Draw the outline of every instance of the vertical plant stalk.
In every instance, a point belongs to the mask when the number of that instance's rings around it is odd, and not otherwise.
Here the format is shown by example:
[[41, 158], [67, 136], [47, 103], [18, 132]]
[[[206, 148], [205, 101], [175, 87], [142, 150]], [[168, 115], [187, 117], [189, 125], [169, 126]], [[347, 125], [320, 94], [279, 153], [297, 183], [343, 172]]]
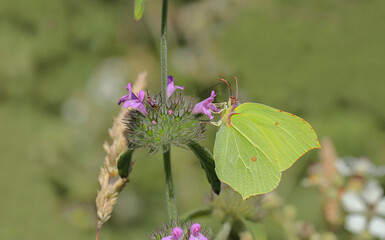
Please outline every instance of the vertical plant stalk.
[[337, 231], [338, 229], [340, 217], [340, 199], [339, 190], [333, 182], [339, 177], [340, 177], [336, 167], [337, 155], [333, 142], [329, 139], [326, 138], [322, 140], [322, 148], [320, 152], [320, 158], [323, 169], [324, 180], [325, 180], [324, 184], [320, 185], [319, 188], [322, 195], [323, 205], [323, 212], [326, 220], [329, 226], [330, 230]]
[[[161, 60], [160, 58], [161, 68], [161, 89], [162, 101], [165, 106], [167, 99], [167, 83], [168, 85], [167, 78], [167, 29], [168, 7], [168, 0], [163, 0], [162, 9], [161, 29], [160, 48], [161, 54], [160, 52]], [[164, 146], [163, 151], [165, 176], [166, 186], [166, 201], [168, 213], [169, 220], [172, 221], [177, 219], [177, 211], [173, 188], [173, 184], [171, 168], [170, 150], [170, 146]]]
[[164, 161], [165, 180], [166, 182], [166, 201], [168, 213], [169, 221], [173, 221], [177, 219], [177, 211], [176, 204], [173, 187], [171, 164], [170, 152], [169, 148], [167, 148], [168, 150], [163, 153]]
[[161, 91], [162, 99], [163, 103], [166, 103], [167, 99], [167, 26], [168, 6], [168, 0], [163, 0], [162, 9], [161, 29], [160, 48], [160, 54], [161, 60], [160, 58], [161, 68]]

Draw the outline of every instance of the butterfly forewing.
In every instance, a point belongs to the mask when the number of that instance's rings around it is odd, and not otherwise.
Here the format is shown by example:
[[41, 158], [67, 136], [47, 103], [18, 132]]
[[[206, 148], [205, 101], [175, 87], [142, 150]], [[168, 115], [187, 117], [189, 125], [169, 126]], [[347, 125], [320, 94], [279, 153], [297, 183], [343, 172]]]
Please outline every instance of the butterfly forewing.
[[320, 147], [317, 137], [312, 127], [304, 120], [294, 115], [262, 104], [252, 103], [245, 103], [235, 108], [233, 112], [228, 111], [222, 118], [222, 123], [216, 137], [214, 149], [214, 158], [216, 165], [216, 171], [220, 180], [228, 184], [242, 195], [243, 198], [272, 191], [273, 189], [277, 187], [281, 176], [281, 172], [292, 166], [295, 161], [309, 150]]
[[320, 147], [317, 137], [312, 127], [304, 120], [294, 115], [265, 105], [254, 103], [245, 103], [236, 108], [235, 112], [240, 113], [232, 116], [231, 123], [246, 135], [254, 145], [260, 146], [261, 150], [268, 149], [274, 152], [273, 156], [275, 157], [278, 162], [281, 172], [292, 166], [295, 161], [309, 150]]

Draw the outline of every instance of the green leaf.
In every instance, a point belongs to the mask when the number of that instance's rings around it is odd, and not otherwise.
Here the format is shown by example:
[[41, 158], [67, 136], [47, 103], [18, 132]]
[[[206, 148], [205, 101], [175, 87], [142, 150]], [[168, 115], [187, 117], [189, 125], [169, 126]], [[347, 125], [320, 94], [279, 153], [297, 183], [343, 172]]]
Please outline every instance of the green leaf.
[[253, 240], [267, 240], [266, 232], [262, 223], [254, 222], [241, 218], [241, 220], [244, 225], [251, 235]]
[[214, 148], [214, 156], [216, 167], [216, 171], [220, 180], [230, 186], [241, 194], [244, 199], [254, 195], [270, 192], [277, 187], [281, 178], [281, 172], [293, 165], [297, 159], [312, 149], [320, 147], [317, 137], [312, 127], [304, 120], [294, 115], [262, 104], [252, 103], [246, 103], [236, 107], [232, 106], [225, 111], [221, 120], [221, 125], [217, 133]]
[[184, 213], [180, 218], [180, 219], [189, 220], [193, 220], [193, 219], [202, 217], [210, 215], [212, 212], [212, 208], [210, 207], [205, 206], [203, 207], [193, 209], [188, 212]]
[[215, 171], [215, 163], [213, 158], [212, 155], [208, 149], [202, 146], [196, 142], [195, 141], [191, 141], [188, 145], [189, 148], [193, 151], [200, 161], [202, 168], [205, 170], [207, 178], [214, 192], [219, 195], [221, 188], [221, 183]]
[[142, 18], [144, 11], [145, 0], [135, 0], [134, 9], [134, 16], [136, 21], [138, 21]]
[[118, 164], [117, 164], [119, 176], [122, 178], [127, 178], [129, 174], [130, 170], [131, 160], [132, 162], [132, 156], [134, 149], [129, 149], [121, 155], [118, 161]]

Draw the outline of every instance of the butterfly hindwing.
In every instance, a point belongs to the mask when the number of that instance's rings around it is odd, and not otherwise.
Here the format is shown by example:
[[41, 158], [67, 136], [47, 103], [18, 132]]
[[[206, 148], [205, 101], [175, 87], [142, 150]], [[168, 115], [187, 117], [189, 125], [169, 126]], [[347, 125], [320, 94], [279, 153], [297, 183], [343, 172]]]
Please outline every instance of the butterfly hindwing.
[[220, 180], [228, 184], [241, 194], [244, 199], [250, 196], [271, 191], [278, 185], [281, 175], [277, 161], [269, 159], [264, 152], [257, 148], [243, 135], [234, 128], [223, 124], [218, 131], [216, 138], [221, 140], [215, 142], [214, 151], [214, 157], [216, 164], [216, 171]]

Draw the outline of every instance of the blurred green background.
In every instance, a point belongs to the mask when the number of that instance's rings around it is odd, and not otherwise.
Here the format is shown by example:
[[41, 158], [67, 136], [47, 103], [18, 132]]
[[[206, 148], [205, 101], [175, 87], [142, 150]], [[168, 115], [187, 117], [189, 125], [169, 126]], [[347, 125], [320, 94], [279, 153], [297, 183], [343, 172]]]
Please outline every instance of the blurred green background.
[[[139, 71], [148, 70], [149, 91], [157, 92], [160, 84], [159, 43], [161, 1], [147, 1], [144, 19], [138, 22], [133, 21], [133, 0], [2, 0], [0, 4], [0, 168], [0, 239], [94, 239], [96, 224], [94, 200], [98, 187], [97, 177], [104, 158], [102, 143], [109, 139], [107, 131], [119, 109], [115, 102], [125, 93], [125, 85], [136, 78]], [[186, 94], [196, 94], [203, 98], [208, 96], [207, 90], [222, 77], [229, 79], [234, 75], [238, 76], [241, 100], [259, 102], [300, 115], [313, 125], [320, 138], [328, 136], [334, 140], [339, 155], [367, 156], [378, 164], [384, 163], [385, 157], [385, 0], [260, 0], [250, 1], [222, 0], [191, 1], [171, 0], [169, 14], [169, 73], [176, 77], [177, 85], [184, 85]], [[136, 164], [129, 183], [121, 195], [111, 220], [102, 227], [101, 239], [142, 239], [166, 219], [162, 162], [159, 155], [148, 156], [145, 150], [135, 153]], [[200, 205], [210, 188], [193, 154], [183, 149], [173, 148], [172, 155], [178, 207], [181, 213]], [[284, 174], [278, 192], [284, 200], [297, 206], [300, 218], [322, 227], [320, 212], [315, 206], [319, 200], [315, 190], [302, 188], [298, 182], [305, 176], [307, 165], [318, 158], [316, 150], [303, 158]], [[216, 128], [210, 127], [204, 145], [212, 147]], [[273, 227], [269, 239], [283, 239]], [[218, 95], [218, 100], [226, 100], [227, 94]]]

